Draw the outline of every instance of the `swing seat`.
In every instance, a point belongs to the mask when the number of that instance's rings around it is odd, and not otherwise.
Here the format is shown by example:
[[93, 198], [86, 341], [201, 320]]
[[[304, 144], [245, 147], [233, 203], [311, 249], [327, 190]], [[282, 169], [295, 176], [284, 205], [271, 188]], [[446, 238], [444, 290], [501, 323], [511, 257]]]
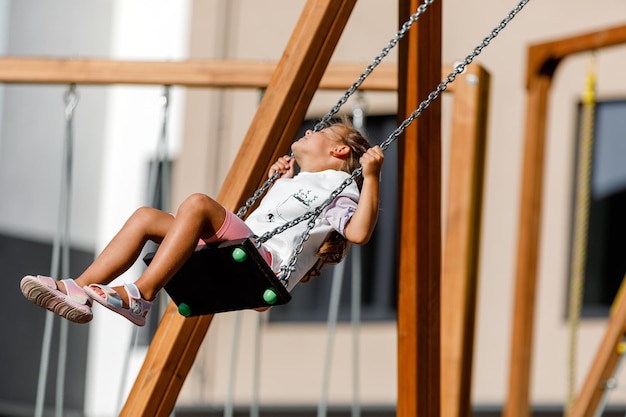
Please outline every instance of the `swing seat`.
[[[187, 317], [246, 309], [256, 309], [285, 304], [290, 301], [291, 296], [282, 283], [268, 265], [251, 240], [246, 238], [205, 245], [196, 250], [188, 260], [165, 286], [166, 291], [177, 306], [180, 314]], [[144, 263], [149, 264], [154, 256], [154, 252], [144, 256]]]

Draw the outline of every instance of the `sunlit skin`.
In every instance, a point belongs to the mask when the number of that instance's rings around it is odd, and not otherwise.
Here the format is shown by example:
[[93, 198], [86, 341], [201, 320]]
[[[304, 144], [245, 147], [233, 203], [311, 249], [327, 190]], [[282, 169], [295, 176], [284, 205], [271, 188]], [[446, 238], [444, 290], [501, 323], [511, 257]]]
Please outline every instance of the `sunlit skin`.
[[[190, 196], [181, 204], [175, 216], [153, 208], [143, 207], [135, 211], [98, 257], [75, 281], [81, 287], [91, 284], [108, 284], [132, 266], [140, 254], [145, 243], [149, 240], [161, 244], [154, 259], [135, 283], [144, 299], [151, 301], [192, 254], [199, 240], [211, 238], [224, 222], [226, 214], [225, 208], [207, 195], [197, 193]], [[351, 150], [342, 141], [342, 126], [330, 126], [318, 132], [307, 131], [304, 136], [292, 144], [293, 158], [283, 155], [270, 167], [269, 175], [279, 171], [283, 178], [292, 178], [295, 173], [295, 163], [299, 165], [301, 171], [316, 172], [330, 169], [342, 170], [344, 160]], [[346, 239], [355, 244], [365, 244], [370, 238], [377, 220], [379, 201], [379, 181], [384, 157], [381, 149], [376, 146], [369, 149], [360, 159], [363, 170], [363, 184], [357, 209], [344, 229]], [[113, 288], [127, 305], [128, 295], [121, 285]], [[64, 284], [57, 280], [60, 291], [66, 292]]]

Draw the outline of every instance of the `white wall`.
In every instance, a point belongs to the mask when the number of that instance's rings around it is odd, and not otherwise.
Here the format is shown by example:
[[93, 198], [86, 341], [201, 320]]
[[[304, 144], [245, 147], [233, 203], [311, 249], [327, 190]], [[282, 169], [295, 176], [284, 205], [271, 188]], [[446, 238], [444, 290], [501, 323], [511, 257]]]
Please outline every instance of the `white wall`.
[[[71, 218], [71, 240], [73, 246], [99, 252], [133, 210], [147, 202], [147, 180], [148, 162], [154, 153], [160, 132], [162, 108], [159, 101], [163, 87], [89, 86], [78, 85], [79, 96], [74, 125], [74, 161]], [[0, 6], [0, 54], [17, 56], [103, 58], [143, 60], [178, 60], [186, 57], [188, 2], [179, 0], [103, 1], [60, 0], [53, 2], [38, 0], [1, 1]], [[2, 85], [0, 108], [4, 104], [0, 124], [0, 232], [19, 237], [51, 242], [56, 230], [61, 176], [61, 152], [65, 133], [64, 116], [64, 96], [67, 86], [53, 85]], [[86, 416], [116, 416], [124, 373], [123, 369], [132, 325], [96, 307], [96, 318], [90, 326], [90, 340], [86, 394]], [[172, 89], [170, 103], [169, 136], [172, 154], [178, 151], [180, 140], [180, 120], [184, 107], [184, 90]], [[133, 281], [139, 273], [137, 268], [122, 277], [122, 281]], [[50, 271], [31, 271], [46, 275]], [[128, 381], [135, 379], [131, 371]]]
[[[64, 134], [64, 93], [68, 87], [57, 85], [4, 85], [0, 159], [0, 193], [4, 196], [0, 205], [0, 229], [3, 233], [50, 242], [56, 230], [61, 176], [61, 157]], [[107, 56], [109, 49], [110, 6], [108, 2], [83, 2], [64, 0], [53, 3], [35, 0], [3, 2], [7, 11], [4, 54], [23, 56], [56, 56], [61, 57], [84, 56]], [[98, 190], [100, 181], [101, 153], [103, 143], [105, 91], [100, 87], [78, 88], [79, 101], [75, 114], [75, 153], [71, 235], [75, 246], [93, 250], [96, 225], [95, 217], [99, 204]]]

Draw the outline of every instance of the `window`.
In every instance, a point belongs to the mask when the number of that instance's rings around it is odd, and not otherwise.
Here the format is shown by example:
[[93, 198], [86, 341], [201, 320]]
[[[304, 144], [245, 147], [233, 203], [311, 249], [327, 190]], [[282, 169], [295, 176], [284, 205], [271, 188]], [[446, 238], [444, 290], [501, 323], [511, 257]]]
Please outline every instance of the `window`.
[[584, 293], [583, 300], [583, 314], [587, 316], [600, 315], [607, 315], [624, 276], [626, 272], [626, 248], [624, 244], [626, 236], [626, 165], [624, 161], [626, 154], [626, 100], [609, 100], [596, 103], [589, 203], [588, 233], [586, 248]]

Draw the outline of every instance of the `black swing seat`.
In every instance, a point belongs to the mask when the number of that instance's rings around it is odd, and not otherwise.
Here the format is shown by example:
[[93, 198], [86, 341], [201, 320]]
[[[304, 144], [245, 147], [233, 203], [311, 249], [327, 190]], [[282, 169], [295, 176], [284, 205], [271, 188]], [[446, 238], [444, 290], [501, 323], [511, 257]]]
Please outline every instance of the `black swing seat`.
[[[205, 245], [196, 250], [188, 260], [165, 286], [166, 291], [177, 306], [180, 314], [187, 317], [246, 309], [256, 309], [285, 304], [290, 301], [291, 296], [282, 283], [268, 265], [251, 240], [247, 238]], [[149, 264], [154, 256], [154, 252], [144, 256], [144, 263]]]

